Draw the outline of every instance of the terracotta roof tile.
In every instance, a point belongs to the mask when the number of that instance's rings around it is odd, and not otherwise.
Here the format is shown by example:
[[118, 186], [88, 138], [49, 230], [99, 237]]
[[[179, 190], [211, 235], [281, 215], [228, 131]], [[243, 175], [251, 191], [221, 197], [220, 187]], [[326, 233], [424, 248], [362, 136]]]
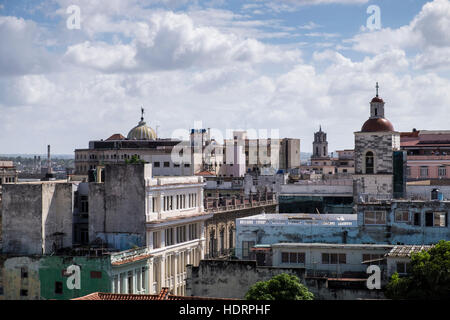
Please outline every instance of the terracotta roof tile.
[[146, 255], [142, 255], [126, 259], [119, 261], [118, 261], [111, 263], [113, 266], [117, 266], [121, 265], [138, 261], [145, 259], [146, 259], [152, 256], [151, 254], [144, 254]]
[[131, 300], [135, 301], [142, 300], [236, 300], [238, 299], [216, 298], [207, 297], [187, 296], [180, 296], [169, 294], [169, 288], [162, 288], [158, 295], [142, 294], [129, 294], [109, 293], [95, 292], [82, 297], [71, 299], [74, 300]]

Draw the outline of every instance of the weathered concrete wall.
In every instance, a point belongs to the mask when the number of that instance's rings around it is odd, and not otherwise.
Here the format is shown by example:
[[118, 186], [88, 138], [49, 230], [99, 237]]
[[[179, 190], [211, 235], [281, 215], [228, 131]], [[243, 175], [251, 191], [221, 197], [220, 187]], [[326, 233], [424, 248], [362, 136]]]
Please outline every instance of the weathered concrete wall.
[[42, 224], [42, 188], [40, 184], [7, 184], [3, 186], [3, 210], [2, 214], [3, 218], [2, 228], [3, 248], [3, 253], [30, 254], [42, 254], [42, 242], [43, 244]]
[[[39, 258], [27, 257], [8, 257], [0, 255], [0, 285], [3, 289], [3, 295], [0, 295], [0, 300], [35, 300], [40, 299], [39, 263]], [[23, 270], [27, 273], [22, 273]]]
[[306, 278], [304, 283], [308, 288], [314, 295], [316, 300], [346, 300], [369, 299], [386, 299], [383, 290], [369, 290], [364, 287], [365, 283], [363, 282], [357, 283], [357, 286], [349, 282], [342, 281], [341, 283], [332, 281], [325, 279], [320, 279]]
[[105, 167], [105, 183], [89, 183], [89, 234], [90, 242], [98, 238], [116, 246], [120, 250], [124, 250], [129, 249], [135, 246], [139, 247], [145, 245], [145, 173], [144, 165], [124, 164], [118, 164]]
[[223, 298], [234, 298], [243, 299], [246, 293], [251, 286], [258, 281], [263, 281], [270, 280], [273, 276], [283, 273], [294, 274], [303, 280], [305, 269], [291, 268], [293, 269], [264, 267], [257, 267], [255, 261], [240, 261], [202, 260], [197, 268], [189, 264], [187, 268], [186, 291], [186, 295], [191, 296], [201, 296]]
[[68, 183], [59, 183], [55, 184], [42, 184], [42, 211], [44, 242], [44, 255], [55, 251], [53, 249], [71, 247], [72, 243], [72, 235], [73, 229], [72, 225], [73, 213], [73, 185]]
[[244, 299], [246, 293], [252, 285], [259, 281], [266, 281], [279, 274], [284, 273], [296, 275], [300, 280], [315, 295], [315, 299], [336, 300], [375, 299], [380, 299], [384, 298], [383, 292], [379, 290], [369, 290], [364, 288], [366, 282], [362, 281], [357, 283], [341, 282], [337, 283], [326, 279], [321, 279], [305, 278], [305, 270], [301, 268], [285, 268], [263, 267], [257, 266], [255, 261], [240, 261], [202, 260], [197, 268], [189, 264], [187, 268], [186, 291], [186, 296], [201, 296], [223, 298], [229, 298]]
[[13, 184], [4, 186], [3, 217], [3, 240], [4, 244], [3, 249], [3, 253], [26, 254], [45, 254], [53, 252], [55, 248], [70, 247], [72, 243], [73, 184], [69, 183], [32, 183], [28, 184]]
[[351, 196], [353, 193], [353, 187], [351, 184], [345, 185], [337, 185], [315, 184], [287, 184], [281, 186], [281, 195], [315, 195], [313, 196], [322, 195], [336, 195]]

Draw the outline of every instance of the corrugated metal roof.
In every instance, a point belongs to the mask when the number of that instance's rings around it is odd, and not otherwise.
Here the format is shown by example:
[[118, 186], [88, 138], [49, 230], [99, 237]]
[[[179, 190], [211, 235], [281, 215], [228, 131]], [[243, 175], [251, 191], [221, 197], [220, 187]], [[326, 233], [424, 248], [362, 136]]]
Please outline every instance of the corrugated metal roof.
[[427, 251], [433, 247], [432, 245], [396, 245], [390, 252], [386, 254], [386, 257], [411, 257], [412, 252], [413, 253], [418, 253], [424, 250]]

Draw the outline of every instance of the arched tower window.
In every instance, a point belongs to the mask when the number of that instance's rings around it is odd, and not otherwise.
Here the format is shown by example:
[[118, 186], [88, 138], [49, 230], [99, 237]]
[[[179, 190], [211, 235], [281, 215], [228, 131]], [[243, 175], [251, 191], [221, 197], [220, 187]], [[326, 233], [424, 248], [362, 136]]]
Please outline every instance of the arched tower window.
[[320, 148], [316, 147], [316, 156], [319, 156], [319, 149]]
[[365, 160], [366, 174], [373, 174], [374, 172], [374, 156], [373, 152], [370, 151], [366, 153]]

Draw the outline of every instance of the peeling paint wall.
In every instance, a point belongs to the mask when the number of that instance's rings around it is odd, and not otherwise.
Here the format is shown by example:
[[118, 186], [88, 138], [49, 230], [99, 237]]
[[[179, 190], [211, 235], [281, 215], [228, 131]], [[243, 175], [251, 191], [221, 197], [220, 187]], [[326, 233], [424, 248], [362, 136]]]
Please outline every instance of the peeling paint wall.
[[296, 275], [308, 288], [314, 295], [317, 300], [325, 299], [330, 300], [351, 300], [363, 298], [366, 299], [380, 299], [384, 298], [382, 290], [369, 290], [365, 288], [365, 282], [359, 282], [356, 287], [353, 283], [343, 282], [336, 284], [326, 279], [321, 279], [305, 278], [305, 270], [301, 268], [286, 268], [264, 267], [257, 266], [255, 261], [240, 261], [206, 260], [202, 260], [198, 267], [188, 266], [187, 270], [186, 291], [186, 296], [200, 296], [220, 298], [229, 298], [244, 299], [247, 292], [252, 285], [259, 281], [266, 281], [279, 274], [284, 273]]
[[[97, 257], [81, 257], [59, 256], [41, 257], [39, 268], [39, 278], [41, 285], [41, 299], [50, 299], [65, 300], [83, 296], [95, 292], [111, 292], [111, 265], [109, 256]], [[80, 289], [70, 289], [68, 285], [70, 274], [66, 273], [67, 268], [72, 265], [80, 266]], [[60, 283], [61, 289], [60, 293], [56, 292], [57, 282]]]
[[70, 183], [33, 183], [31, 184], [9, 184], [3, 186], [3, 223], [2, 227], [3, 241], [3, 253], [26, 254], [44, 254], [51, 253], [55, 247], [70, 247], [72, 242], [73, 185]]
[[7, 259], [5, 256], [0, 256], [0, 286], [3, 292], [0, 296], [0, 300], [35, 300], [40, 299], [39, 263], [39, 259], [31, 257], [12, 257]]
[[259, 281], [264, 281], [269, 280], [274, 276], [281, 273], [287, 273], [297, 275], [300, 279], [304, 279], [304, 269], [292, 268], [294, 269], [263, 267], [257, 267], [255, 261], [240, 261], [206, 260], [202, 260], [197, 268], [190, 265], [187, 268], [186, 291], [186, 296], [201, 296], [221, 298], [236, 298], [243, 299], [250, 286]]

